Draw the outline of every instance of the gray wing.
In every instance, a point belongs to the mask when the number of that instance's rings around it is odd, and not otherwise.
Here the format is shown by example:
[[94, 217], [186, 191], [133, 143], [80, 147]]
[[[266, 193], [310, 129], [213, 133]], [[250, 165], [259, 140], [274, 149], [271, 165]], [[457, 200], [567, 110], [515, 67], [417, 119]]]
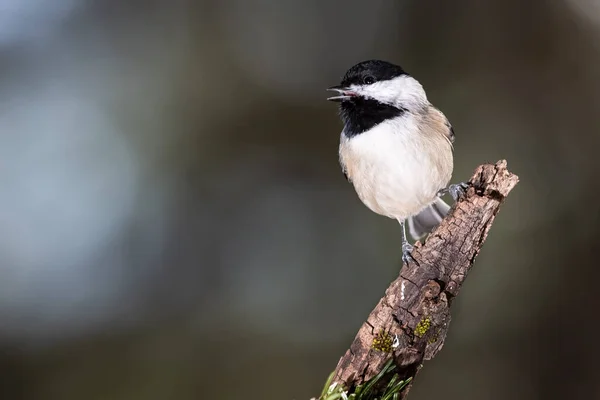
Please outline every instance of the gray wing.
[[454, 143], [455, 137], [455, 133], [453, 128], [449, 121], [446, 118], [446, 126], [449, 128], [448, 133], [449, 131], [448, 136], [451, 143]]
[[423, 116], [423, 121], [429, 128], [432, 132], [436, 132], [443, 135], [447, 139], [450, 144], [454, 144], [454, 129], [444, 114], [437, 108], [431, 105]]
[[443, 134], [448, 140], [452, 144], [453, 144], [455, 137], [454, 129], [447, 118], [440, 110], [433, 106], [430, 107], [425, 117], [425, 121], [435, 130]]

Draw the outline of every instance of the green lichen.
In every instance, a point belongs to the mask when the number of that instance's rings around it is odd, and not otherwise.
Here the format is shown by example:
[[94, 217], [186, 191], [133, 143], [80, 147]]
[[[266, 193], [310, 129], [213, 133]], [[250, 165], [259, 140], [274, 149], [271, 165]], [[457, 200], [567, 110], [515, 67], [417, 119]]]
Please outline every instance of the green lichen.
[[390, 333], [382, 329], [375, 337], [373, 340], [371, 347], [376, 350], [383, 352], [388, 353], [392, 352], [393, 348], [393, 344], [394, 338]]
[[430, 317], [426, 317], [419, 321], [419, 322], [415, 328], [414, 333], [414, 335], [418, 337], [422, 337], [427, 333], [431, 326], [431, 321]]

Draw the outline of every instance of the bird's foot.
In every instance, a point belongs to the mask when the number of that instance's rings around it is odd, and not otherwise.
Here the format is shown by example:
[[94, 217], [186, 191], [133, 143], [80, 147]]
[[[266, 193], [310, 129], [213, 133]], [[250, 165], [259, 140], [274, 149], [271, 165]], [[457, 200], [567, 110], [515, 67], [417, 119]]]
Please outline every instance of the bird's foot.
[[406, 265], [411, 259], [416, 262], [414, 258], [411, 253], [414, 247], [409, 243], [405, 241], [402, 245], [402, 260]]
[[438, 192], [438, 196], [442, 196], [449, 193], [455, 202], [456, 202], [465, 195], [468, 188], [469, 184], [465, 182], [449, 185], [447, 188], [442, 189]]
[[449, 185], [448, 190], [450, 194], [456, 203], [460, 198], [464, 197], [469, 186], [467, 182], [461, 182], [457, 184], [453, 184]]

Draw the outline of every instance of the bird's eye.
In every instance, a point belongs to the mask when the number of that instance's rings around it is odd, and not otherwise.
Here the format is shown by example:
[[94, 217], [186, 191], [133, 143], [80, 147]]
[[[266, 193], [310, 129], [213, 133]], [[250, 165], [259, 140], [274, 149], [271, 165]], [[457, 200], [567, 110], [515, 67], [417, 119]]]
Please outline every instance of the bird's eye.
[[363, 83], [367, 85], [373, 84], [375, 82], [375, 78], [372, 76], [368, 75], [363, 78]]

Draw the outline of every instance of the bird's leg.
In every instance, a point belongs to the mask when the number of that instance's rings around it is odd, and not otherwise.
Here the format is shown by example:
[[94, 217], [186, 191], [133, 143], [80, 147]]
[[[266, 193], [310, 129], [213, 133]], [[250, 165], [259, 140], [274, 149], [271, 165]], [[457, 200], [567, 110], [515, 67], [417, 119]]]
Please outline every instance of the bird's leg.
[[404, 263], [408, 263], [409, 259], [413, 259], [414, 260], [411, 253], [413, 249], [413, 246], [408, 242], [406, 233], [405, 220], [399, 220], [401, 226], [402, 232], [402, 259]]
[[440, 197], [446, 194], [446, 193], [450, 193], [455, 202], [456, 202], [467, 193], [466, 192], [469, 186], [467, 182], [461, 182], [456, 184], [452, 184], [445, 188], [438, 191], [438, 196]]

